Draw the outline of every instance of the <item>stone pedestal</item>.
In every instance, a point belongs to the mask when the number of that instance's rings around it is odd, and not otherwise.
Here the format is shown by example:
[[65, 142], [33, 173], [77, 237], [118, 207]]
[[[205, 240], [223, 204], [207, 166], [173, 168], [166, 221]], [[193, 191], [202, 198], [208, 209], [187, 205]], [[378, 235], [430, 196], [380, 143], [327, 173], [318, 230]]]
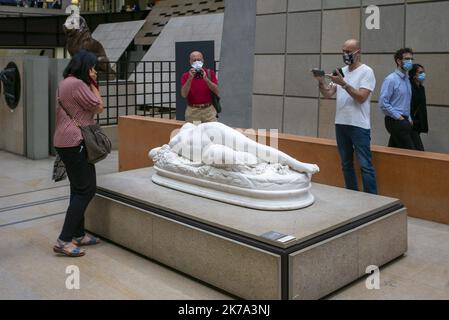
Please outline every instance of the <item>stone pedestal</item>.
[[[404, 254], [407, 249], [407, 211], [397, 199], [371, 195], [313, 183], [312, 190], [317, 199], [312, 206], [298, 210], [273, 212], [245, 208], [208, 199], [159, 186], [150, 181], [154, 171], [151, 167], [99, 177], [97, 194], [86, 212], [86, 226], [88, 230], [125, 247], [244, 299], [319, 299], [363, 276], [370, 265], [380, 266]], [[271, 231], [291, 236], [294, 240], [284, 243], [261, 236]]]

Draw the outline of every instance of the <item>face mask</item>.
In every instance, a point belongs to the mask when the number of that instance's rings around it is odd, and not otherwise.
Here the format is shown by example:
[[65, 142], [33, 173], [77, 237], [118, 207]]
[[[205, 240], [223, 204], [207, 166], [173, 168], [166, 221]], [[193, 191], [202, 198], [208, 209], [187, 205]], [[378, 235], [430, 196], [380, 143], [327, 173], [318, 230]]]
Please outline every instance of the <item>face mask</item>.
[[201, 61], [195, 61], [192, 63], [192, 67], [195, 69], [201, 69], [203, 67], [204, 63]]
[[403, 69], [407, 71], [409, 71], [413, 68], [413, 64], [412, 60], [405, 60], [403, 63]]
[[425, 81], [426, 77], [426, 74], [424, 73], [420, 73], [417, 78], [418, 80], [418, 81], [422, 82]]
[[353, 53], [344, 53], [343, 56], [343, 60], [346, 65], [352, 65], [355, 61], [355, 52]]

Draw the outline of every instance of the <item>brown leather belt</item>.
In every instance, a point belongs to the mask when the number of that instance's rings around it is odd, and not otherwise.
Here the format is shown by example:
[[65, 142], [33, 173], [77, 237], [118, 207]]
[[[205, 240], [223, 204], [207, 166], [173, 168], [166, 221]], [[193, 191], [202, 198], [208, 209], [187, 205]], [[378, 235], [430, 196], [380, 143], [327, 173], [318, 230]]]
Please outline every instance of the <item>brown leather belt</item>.
[[195, 104], [189, 105], [190, 107], [195, 108], [200, 108], [200, 109], [209, 107], [210, 106], [212, 105], [209, 103], [207, 104]]

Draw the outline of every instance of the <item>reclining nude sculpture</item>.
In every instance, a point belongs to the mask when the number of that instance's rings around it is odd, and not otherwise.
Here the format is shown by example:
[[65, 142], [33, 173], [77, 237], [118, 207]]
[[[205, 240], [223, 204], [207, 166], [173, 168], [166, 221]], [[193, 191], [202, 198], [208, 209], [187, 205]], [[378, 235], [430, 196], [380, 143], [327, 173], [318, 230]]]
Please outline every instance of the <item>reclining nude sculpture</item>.
[[314, 196], [310, 193], [311, 183], [311, 176], [319, 171], [319, 167], [314, 164], [303, 163], [272, 147], [258, 143], [238, 131], [218, 122], [196, 124], [186, 123], [167, 145], [150, 150], [149, 155], [153, 160], [156, 173], [151, 177], [154, 183], [174, 189], [212, 199], [246, 207], [264, 210], [293, 210], [311, 205], [314, 201]]

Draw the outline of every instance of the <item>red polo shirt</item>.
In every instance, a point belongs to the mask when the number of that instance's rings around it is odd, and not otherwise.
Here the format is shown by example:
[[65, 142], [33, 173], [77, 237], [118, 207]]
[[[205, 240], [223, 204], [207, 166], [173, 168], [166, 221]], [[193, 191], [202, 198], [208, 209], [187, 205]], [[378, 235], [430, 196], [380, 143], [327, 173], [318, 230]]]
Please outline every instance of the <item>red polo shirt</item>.
[[[193, 78], [192, 81], [190, 90], [187, 99], [188, 105], [197, 104], [203, 104], [212, 103], [212, 99], [211, 92], [206, 82], [203, 78]], [[218, 85], [218, 81], [215, 74], [211, 68], [210, 73], [210, 79], [214, 84]], [[181, 82], [182, 87], [186, 83], [189, 77], [189, 72], [187, 72], [182, 75]], [[207, 69], [206, 70], [207, 73]]]

